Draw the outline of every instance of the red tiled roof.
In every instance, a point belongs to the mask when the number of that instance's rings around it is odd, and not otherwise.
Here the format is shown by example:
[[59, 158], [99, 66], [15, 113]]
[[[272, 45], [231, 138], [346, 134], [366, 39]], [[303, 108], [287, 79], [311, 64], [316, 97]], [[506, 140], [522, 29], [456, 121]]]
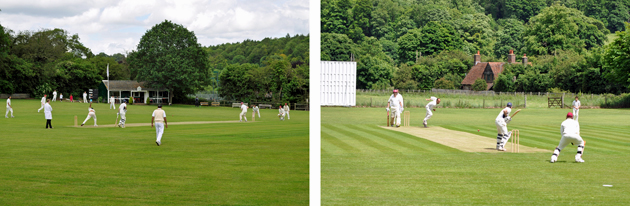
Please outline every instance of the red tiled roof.
[[504, 70], [503, 65], [506, 63], [502, 62], [489, 62], [489, 63], [494, 75], [494, 79], [497, 79], [499, 74]]
[[488, 64], [488, 62], [481, 62], [471, 68], [471, 69], [464, 79], [461, 84], [464, 85], [472, 85], [476, 79], [482, 78], [483, 77], [483, 73], [485, 69]]

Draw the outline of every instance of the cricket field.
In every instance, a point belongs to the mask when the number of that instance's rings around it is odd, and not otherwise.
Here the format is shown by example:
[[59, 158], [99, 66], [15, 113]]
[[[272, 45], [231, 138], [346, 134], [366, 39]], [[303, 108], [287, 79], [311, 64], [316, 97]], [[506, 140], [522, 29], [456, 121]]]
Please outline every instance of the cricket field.
[[[309, 200], [309, 153], [308, 112], [291, 110], [291, 120], [279, 122], [276, 109], [261, 109], [262, 119], [251, 120], [251, 108], [247, 114], [249, 122], [238, 123], [240, 108], [214, 107], [196, 107], [188, 105], [163, 106], [170, 126], [165, 129], [161, 146], [155, 145], [156, 131], [149, 126], [155, 105], [128, 105], [127, 128], [113, 127], [117, 113], [106, 104], [94, 104], [99, 127], [93, 127], [93, 120], [88, 120], [84, 127], [74, 127], [74, 116], [78, 117], [79, 126], [87, 116], [89, 104], [62, 102], [52, 102], [53, 112], [52, 129], [45, 129], [44, 112], [38, 113], [39, 100], [12, 100], [15, 118], [0, 118], [0, 205], [306, 205]], [[185, 122], [200, 122], [204, 121], [217, 122], [205, 124], [181, 124]], [[0, 104], [6, 105], [6, 98]]]
[[[411, 114], [411, 128], [383, 128], [386, 123], [386, 108], [354, 108], [324, 107], [321, 111], [322, 124], [321, 129], [321, 163], [322, 205], [627, 205], [630, 199], [630, 109], [581, 109], [579, 118], [582, 138], [587, 142], [583, 157], [586, 163], [575, 163], [576, 146], [568, 145], [561, 153], [556, 163], [549, 162], [553, 150], [560, 142], [560, 125], [570, 109], [527, 108], [522, 110], [508, 125], [508, 130], [519, 129], [521, 147], [530, 148], [530, 152], [513, 153], [509, 152], [499, 152], [495, 150], [497, 131], [494, 121], [501, 109], [473, 109], [437, 108], [429, 122], [429, 129], [421, 128], [425, 112], [425, 108], [406, 108]], [[487, 138], [488, 145], [471, 145], [480, 148], [481, 152], [465, 152], [457, 148], [462, 143], [442, 144], [426, 139], [455, 138], [471, 136]], [[412, 130], [421, 135], [432, 134], [440, 135], [423, 138], [402, 131]]]

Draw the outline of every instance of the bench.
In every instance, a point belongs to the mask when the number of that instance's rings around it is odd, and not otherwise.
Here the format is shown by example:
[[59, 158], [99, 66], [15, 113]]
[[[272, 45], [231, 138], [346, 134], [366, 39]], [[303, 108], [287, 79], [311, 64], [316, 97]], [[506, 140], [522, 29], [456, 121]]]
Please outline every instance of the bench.
[[212, 101], [211, 106], [220, 106], [220, 102], [213, 102]]
[[[232, 107], [235, 108], [233, 107], [240, 108], [241, 104], [242, 103], [232, 103]], [[245, 103], [243, 104], [247, 106], [248, 104], [249, 103]]]
[[259, 104], [259, 109], [268, 108], [268, 109], [272, 109], [272, 105], [270, 104]]
[[208, 106], [208, 102], [200, 102], [200, 105], [203, 106]]

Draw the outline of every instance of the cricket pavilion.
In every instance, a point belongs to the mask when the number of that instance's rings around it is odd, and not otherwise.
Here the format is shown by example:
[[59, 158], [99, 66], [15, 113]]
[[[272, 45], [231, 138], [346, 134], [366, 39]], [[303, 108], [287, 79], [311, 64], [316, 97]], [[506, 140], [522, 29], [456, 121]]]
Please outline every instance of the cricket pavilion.
[[103, 97], [104, 101], [109, 103], [109, 99], [114, 96], [116, 103], [133, 98], [133, 103], [136, 104], [159, 103], [168, 104], [169, 102], [170, 92], [165, 89], [160, 89], [152, 88], [145, 86], [145, 82], [140, 82], [132, 80], [102, 80], [102, 82], [99, 86], [99, 97]]

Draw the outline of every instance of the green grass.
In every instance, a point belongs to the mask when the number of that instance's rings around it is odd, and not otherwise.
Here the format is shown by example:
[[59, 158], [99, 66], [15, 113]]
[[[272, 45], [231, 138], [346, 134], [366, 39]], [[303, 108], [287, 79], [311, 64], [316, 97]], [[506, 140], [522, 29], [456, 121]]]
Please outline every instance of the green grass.
[[[519, 93], [515, 95], [514, 93], [497, 95], [467, 94], [454, 94], [422, 92], [417, 93], [401, 91], [401, 95], [403, 95], [405, 103], [405, 107], [423, 107], [428, 103], [427, 99], [433, 96], [440, 97], [442, 102], [437, 107], [458, 108], [488, 108], [492, 107], [496, 108], [505, 106], [508, 102], [512, 102], [515, 106], [523, 107], [525, 100], [525, 96], [527, 96], [527, 108], [548, 108], [548, 97], [543, 94], [539, 95], [533, 93], [525, 95]], [[387, 101], [392, 92], [357, 92], [356, 100], [357, 106], [386, 107]], [[608, 101], [605, 97], [600, 95], [579, 94], [582, 106], [599, 106]], [[572, 94], [565, 94], [565, 105], [571, 105], [575, 96]], [[549, 95], [553, 97], [558, 95]]]
[[[87, 104], [52, 102], [54, 130], [46, 130], [43, 112], [38, 114], [39, 100], [13, 100], [15, 119], [0, 118], [2, 140], [0, 146], [0, 205], [303, 205], [308, 204], [308, 160], [308, 112], [292, 111], [291, 120], [281, 122], [275, 117], [277, 110], [261, 110], [262, 119], [252, 123], [228, 123], [193, 125], [172, 125], [165, 129], [161, 147], [155, 145], [155, 129], [150, 127], [104, 128], [71, 128], [75, 114], [81, 124], [87, 115]], [[239, 108], [196, 108], [189, 105], [164, 106], [168, 122], [238, 120]], [[127, 123], [149, 123], [155, 106], [129, 105]], [[116, 116], [114, 110], [109, 110], [107, 104], [94, 104], [99, 126], [114, 124]], [[90, 120], [85, 125], [92, 125], [94, 121]], [[0, 100], [0, 104], [5, 105], [5, 100]]]
[[[548, 149], [550, 153], [467, 153], [417, 137], [394, 131], [387, 130], [377, 127], [385, 124], [386, 113], [384, 108], [352, 108], [324, 107], [322, 111], [322, 151], [322, 196], [322, 205], [626, 205], [630, 200], [630, 179], [627, 172], [630, 167], [630, 109], [584, 109], [580, 111], [581, 135], [587, 142], [584, 155], [585, 163], [573, 163], [577, 146], [568, 146], [562, 151], [557, 163], [549, 163], [550, 156], [560, 139], [560, 125], [569, 109], [528, 108], [520, 112], [509, 125], [508, 129], [519, 129], [521, 133], [521, 145]], [[494, 121], [500, 109], [452, 109], [437, 109], [428, 124], [480, 135], [496, 139], [496, 128]], [[425, 114], [424, 108], [407, 108], [411, 113], [411, 126], [420, 127]], [[613, 187], [602, 187], [610, 183]]]

